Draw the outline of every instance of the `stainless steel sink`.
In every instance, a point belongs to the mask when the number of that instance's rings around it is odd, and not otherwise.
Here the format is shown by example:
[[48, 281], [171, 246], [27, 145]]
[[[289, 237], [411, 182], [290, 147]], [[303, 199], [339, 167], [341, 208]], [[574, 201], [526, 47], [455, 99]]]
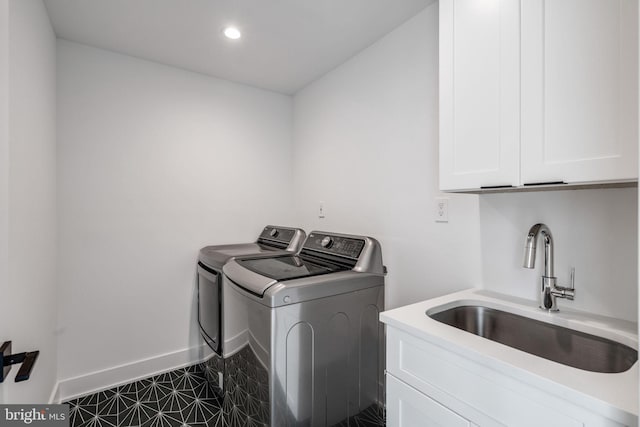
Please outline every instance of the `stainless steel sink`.
[[604, 338], [532, 319], [507, 312], [481, 306], [460, 306], [427, 315], [440, 322], [525, 352], [566, 365], [588, 371], [606, 373], [617, 373], [626, 371], [637, 361], [638, 355], [636, 350], [623, 344]]

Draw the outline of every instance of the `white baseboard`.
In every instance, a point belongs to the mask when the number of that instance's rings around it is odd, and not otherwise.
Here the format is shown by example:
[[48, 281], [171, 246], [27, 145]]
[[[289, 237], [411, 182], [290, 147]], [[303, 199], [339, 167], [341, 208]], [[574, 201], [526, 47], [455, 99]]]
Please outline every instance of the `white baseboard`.
[[58, 403], [60, 402], [59, 389], [59, 382], [55, 383], [48, 402], [49, 404]]
[[232, 337], [225, 340], [224, 343], [224, 358], [229, 357], [241, 350], [245, 345], [249, 343], [249, 332], [247, 328], [239, 333]]
[[207, 359], [212, 353], [207, 344], [197, 347], [185, 349], [117, 366], [83, 375], [58, 381], [51, 395], [51, 403], [58, 403], [111, 388], [145, 378], [201, 362]]

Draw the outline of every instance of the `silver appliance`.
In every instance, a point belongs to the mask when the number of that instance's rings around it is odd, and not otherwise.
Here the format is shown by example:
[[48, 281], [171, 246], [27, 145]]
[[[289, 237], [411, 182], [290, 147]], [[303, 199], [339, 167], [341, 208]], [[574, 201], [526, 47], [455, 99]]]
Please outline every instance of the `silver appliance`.
[[383, 402], [384, 334], [378, 318], [384, 307], [384, 269], [379, 242], [368, 237], [313, 231], [308, 237], [298, 255], [282, 255], [264, 258], [246, 257], [228, 262], [223, 268], [223, 291], [225, 308], [233, 315], [226, 317], [223, 330], [225, 370], [225, 398], [231, 401], [227, 404], [239, 407], [254, 423], [276, 427], [293, 426], [331, 426], [345, 421], [359, 413]]
[[268, 225], [263, 229], [256, 242], [250, 243], [233, 244], [210, 246], [205, 247], [200, 250], [197, 268], [198, 276], [198, 318], [201, 334], [211, 349], [215, 351], [218, 355], [222, 355], [222, 342], [221, 338], [223, 321], [221, 272], [224, 264], [234, 257], [241, 256], [269, 256], [281, 254], [297, 253], [305, 240], [306, 234], [303, 230], [296, 228], [291, 228]]

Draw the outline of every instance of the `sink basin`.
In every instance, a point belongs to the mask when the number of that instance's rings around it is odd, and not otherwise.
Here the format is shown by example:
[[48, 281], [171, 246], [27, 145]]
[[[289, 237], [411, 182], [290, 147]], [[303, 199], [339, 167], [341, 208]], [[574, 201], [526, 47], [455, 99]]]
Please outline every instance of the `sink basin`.
[[476, 335], [537, 356], [576, 368], [594, 372], [607, 373], [618, 373], [626, 371], [637, 361], [638, 355], [636, 350], [623, 344], [604, 338], [532, 319], [507, 312], [482, 306], [466, 305], [451, 308], [437, 312], [427, 311], [427, 315], [435, 320]]

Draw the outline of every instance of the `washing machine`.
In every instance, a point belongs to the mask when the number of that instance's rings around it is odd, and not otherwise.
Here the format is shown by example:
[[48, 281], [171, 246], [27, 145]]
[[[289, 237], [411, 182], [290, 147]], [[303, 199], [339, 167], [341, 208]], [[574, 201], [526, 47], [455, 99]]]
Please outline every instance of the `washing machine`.
[[268, 225], [263, 229], [255, 242], [249, 243], [208, 246], [200, 249], [197, 267], [198, 281], [198, 321], [202, 337], [216, 355], [208, 361], [209, 367], [207, 371], [212, 385], [220, 387], [219, 377], [223, 370], [223, 362], [221, 358], [223, 353], [222, 330], [224, 319], [221, 272], [224, 264], [234, 257], [249, 255], [253, 257], [297, 253], [300, 249], [306, 237], [306, 233], [301, 229]]
[[384, 306], [384, 282], [385, 272], [379, 242], [369, 237], [315, 231], [310, 233], [299, 253], [266, 257], [246, 257], [232, 260], [223, 267], [223, 284], [224, 306], [233, 314], [225, 320], [223, 331], [225, 370], [225, 397], [233, 407], [238, 407], [257, 425], [284, 426], [330, 426], [343, 422], [373, 406], [382, 406], [384, 389], [384, 332], [378, 317]]

